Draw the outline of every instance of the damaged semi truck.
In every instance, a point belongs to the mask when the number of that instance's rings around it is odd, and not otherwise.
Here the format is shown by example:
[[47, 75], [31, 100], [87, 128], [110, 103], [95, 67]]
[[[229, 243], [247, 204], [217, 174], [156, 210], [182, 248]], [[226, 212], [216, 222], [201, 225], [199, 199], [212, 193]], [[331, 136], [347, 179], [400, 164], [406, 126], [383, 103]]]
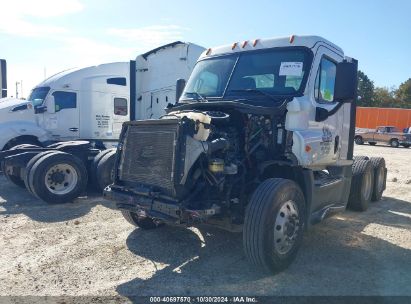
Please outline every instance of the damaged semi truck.
[[386, 172], [384, 158], [353, 158], [357, 80], [357, 61], [344, 56], [342, 49], [323, 38], [314, 36], [292, 36], [288, 38], [254, 40], [208, 49], [200, 57], [177, 103], [161, 119], [126, 122], [122, 127], [114, 172], [114, 183], [105, 189], [104, 195], [115, 202], [127, 221], [143, 229], [153, 229], [165, 223], [187, 225], [205, 224], [218, 226], [231, 231], [242, 231], [244, 251], [250, 261], [268, 271], [275, 272], [288, 266], [294, 258], [302, 243], [303, 232], [306, 228], [347, 207], [361, 211], [366, 210], [370, 200], [379, 200], [385, 188]]
[[[165, 113], [164, 108], [176, 102], [176, 79], [188, 77], [204, 48], [194, 44], [177, 41], [157, 48], [138, 56], [135, 61], [128, 63], [112, 63], [83, 69], [66, 71], [53, 76], [43, 82], [33, 89], [29, 99], [33, 103], [35, 123], [31, 129], [24, 125], [22, 121], [7, 122], [7, 127], [18, 130], [24, 129], [24, 136], [13, 137], [12, 134], [6, 134], [0, 139], [5, 145], [5, 150], [0, 152], [1, 168], [8, 180], [19, 186], [24, 187], [36, 196], [49, 203], [63, 203], [68, 202], [84, 194], [89, 183], [101, 191], [112, 182], [112, 172], [116, 150], [111, 147], [116, 146], [123, 122], [136, 119], [157, 118]], [[29, 130], [41, 130], [29, 136]], [[10, 135], [11, 139], [1, 140]], [[36, 133], [44, 135], [35, 137]]]

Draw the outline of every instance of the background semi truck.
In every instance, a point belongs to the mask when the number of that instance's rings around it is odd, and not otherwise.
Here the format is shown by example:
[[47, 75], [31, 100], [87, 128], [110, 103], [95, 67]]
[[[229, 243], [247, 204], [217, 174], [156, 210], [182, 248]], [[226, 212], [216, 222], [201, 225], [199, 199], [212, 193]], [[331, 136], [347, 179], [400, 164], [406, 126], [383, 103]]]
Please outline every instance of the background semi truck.
[[[114, 98], [123, 98], [129, 101], [129, 72], [130, 64], [125, 62], [103, 64], [84, 68], [67, 70], [50, 77], [34, 87], [27, 100], [15, 99], [8, 99], [8, 103], [0, 104], [0, 150], [6, 150], [21, 144], [31, 144], [41, 146], [45, 146], [60, 140], [71, 140], [78, 139], [83, 135], [90, 139], [89, 134], [80, 134], [91, 127], [86, 124], [94, 120], [87, 114], [98, 113], [109, 116], [112, 122], [120, 122], [129, 118], [104, 109], [108, 108], [113, 109]], [[98, 145], [102, 146], [102, 139], [114, 140], [116, 135], [112, 133], [112, 125], [107, 132], [95, 137]], [[47, 104], [51, 98], [55, 102], [54, 109], [50, 106], [47, 111]], [[123, 85], [110, 84], [119, 79], [123, 81]], [[81, 120], [83, 129], [78, 128]]]
[[301, 246], [304, 229], [347, 207], [361, 211], [366, 210], [370, 200], [379, 200], [385, 188], [386, 171], [384, 158], [353, 158], [357, 80], [357, 61], [344, 55], [343, 50], [324, 38], [313, 36], [292, 36], [287, 38], [246, 41], [209, 49], [201, 55], [178, 102], [162, 119], [125, 122], [120, 139], [114, 173], [114, 183], [105, 189], [104, 195], [115, 202], [127, 221], [143, 229], [154, 229], [165, 223], [185, 225], [209, 224], [233, 231], [242, 231], [245, 254], [250, 261], [268, 271], [274, 272], [288, 267]]
[[8, 150], [0, 153], [3, 171], [11, 182], [24, 187], [48, 203], [66, 202], [84, 193], [88, 180], [101, 190], [111, 181], [111, 170], [114, 160], [115, 149], [107, 149], [115, 146], [124, 121], [146, 118], [156, 118], [165, 113], [164, 108], [176, 102], [176, 79], [187, 79], [196, 61], [204, 48], [191, 43], [185, 43], [177, 41], [157, 48], [139, 56], [129, 63], [115, 63], [60, 73], [49, 78], [34, 88], [29, 98], [33, 104], [36, 126], [47, 133], [47, 137], [26, 136], [9, 140]]

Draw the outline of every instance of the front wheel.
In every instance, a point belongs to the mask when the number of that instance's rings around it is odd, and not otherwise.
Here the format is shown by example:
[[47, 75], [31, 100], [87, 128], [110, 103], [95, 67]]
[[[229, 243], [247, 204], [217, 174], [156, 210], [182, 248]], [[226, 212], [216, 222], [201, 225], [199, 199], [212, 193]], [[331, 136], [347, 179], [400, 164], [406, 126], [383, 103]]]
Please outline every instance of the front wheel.
[[354, 140], [357, 145], [362, 145], [364, 142], [362, 137], [360, 136], [356, 136]]
[[305, 201], [304, 196], [299, 186], [294, 182], [290, 180], [277, 178], [272, 178], [266, 180], [260, 184], [253, 194], [246, 210], [243, 234], [243, 242], [245, 254], [252, 263], [260, 267], [266, 271], [274, 273], [284, 269], [294, 260], [302, 242], [305, 219]]
[[391, 147], [396, 148], [400, 147], [398, 146], [400, 145], [398, 140], [396, 139], [392, 139], [390, 143]]

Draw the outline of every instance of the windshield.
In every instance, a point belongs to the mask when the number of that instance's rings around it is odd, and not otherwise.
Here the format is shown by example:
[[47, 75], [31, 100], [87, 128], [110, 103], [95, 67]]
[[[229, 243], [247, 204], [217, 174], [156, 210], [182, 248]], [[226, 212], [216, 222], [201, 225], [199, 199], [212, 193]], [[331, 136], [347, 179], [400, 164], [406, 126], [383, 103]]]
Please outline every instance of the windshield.
[[47, 95], [50, 90], [50, 87], [40, 87], [33, 89], [29, 97], [28, 96], [28, 100], [32, 102], [33, 106], [38, 106], [42, 104]]
[[302, 92], [305, 77], [308, 72], [311, 61], [310, 53], [307, 50], [299, 48], [289, 48], [287, 49], [273, 49], [260, 51], [246, 52], [212, 58], [203, 60], [197, 63], [188, 82], [181, 99], [194, 99], [202, 102], [206, 98], [222, 98], [245, 97], [266, 97], [267, 95], [276, 96], [292, 96]]

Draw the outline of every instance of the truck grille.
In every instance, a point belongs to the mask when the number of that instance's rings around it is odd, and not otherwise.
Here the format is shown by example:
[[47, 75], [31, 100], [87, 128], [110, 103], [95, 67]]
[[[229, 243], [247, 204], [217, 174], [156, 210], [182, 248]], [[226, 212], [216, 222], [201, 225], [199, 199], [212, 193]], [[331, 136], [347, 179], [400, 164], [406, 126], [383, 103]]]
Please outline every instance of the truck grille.
[[119, 167], [119, 178], [121, 181], [132, 182], [148, 185], [162, 191], [166, 195], [175, 196], [174, 185], [174, 169], [176, 145], [176, 141], [178, 129], [178, 120], [154, 120], [130, 123], [127, 127], [126, 135], [124, 139], [123, 147]]

